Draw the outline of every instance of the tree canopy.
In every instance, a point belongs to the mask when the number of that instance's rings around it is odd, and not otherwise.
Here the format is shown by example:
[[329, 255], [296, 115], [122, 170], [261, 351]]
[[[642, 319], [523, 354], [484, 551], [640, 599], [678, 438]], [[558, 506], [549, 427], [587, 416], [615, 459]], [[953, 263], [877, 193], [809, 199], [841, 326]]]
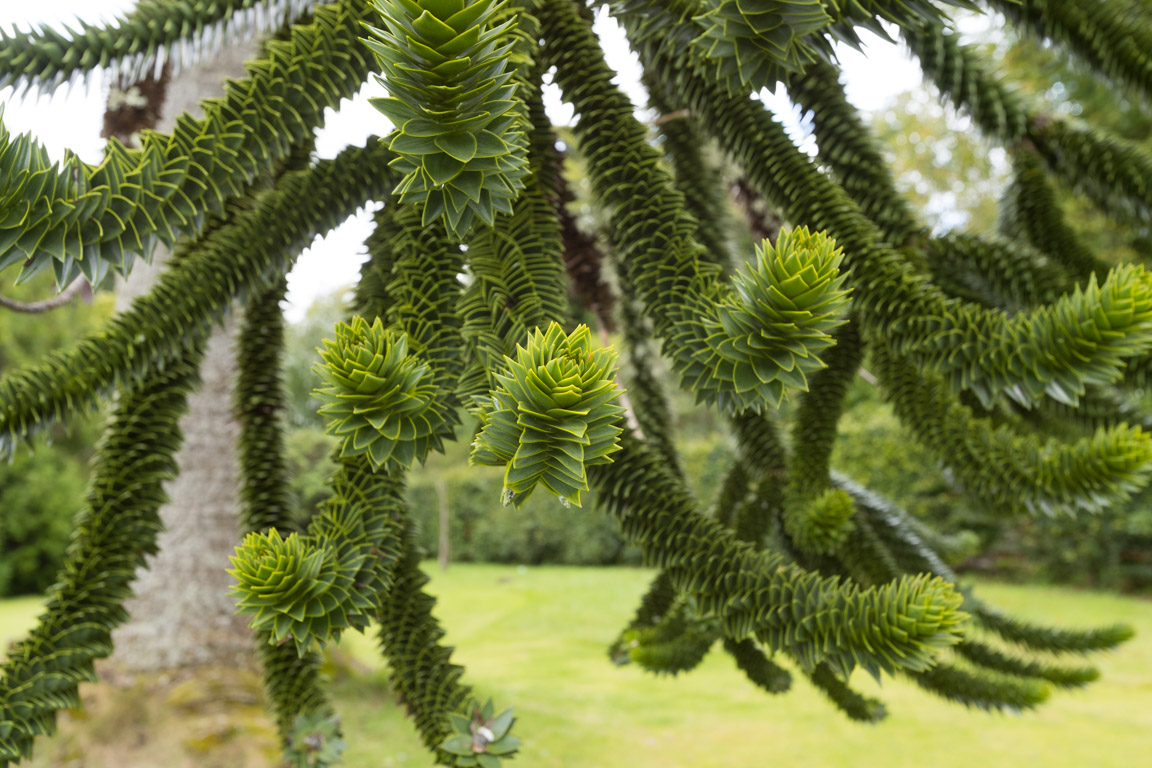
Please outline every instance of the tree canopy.
[[[572, 0], [145, 0], [111, 24], [3, 33], [0, 82], [44, 89], [104, 67], [123, 83], [209, 55], [219, 40], [272, 32], [244, 78], [167, 133], [144, 131], [135, 149], [110, 139], [103, 162], [52, 161], [34, 138], [0, 130], [0, 269], [19, 267], [18, 282], [51, 270], [61, 290], [81, 276], [97, 286], [167, 244], [176, 255], [153, 289], [97, 332], [0, 380], [0, 455], [113, 396], [114, 406], [66, 559], [40, 623], [0, 667], [0, 765], [24, 759], [108, 653], [135, 572], [155, 549], [158, 517], [205, 338], [238, 299], [246, 305], [237, 357], [243, 498], [233, 593], [258, 635], [268, 696], [291, 764], [329, 764], [338, 759], [339, 725], [320, 673], [320, 647], [374, 623], [396, 687], [426, 745], [443, 765], [498, 767], [523, 740], [508, 706], [474, 697], [435, 620], [403, 494], [406, 469], [461, 436], [462, 412], [478, 418], [471, 462], [503, 468], [505, 504], [547, 492], [577, 515], [608, 513], [660, 573], [609, 655], [665, 674], [688, 671], [718, 642], [753, 683], [772, 695], [788, 689], [793, 668], [853, 719], [877, 721], [885, 707], [848, 686], [851, 671], [907, 676], [928, 691], [969, 706], [1019, 711], [1095, 678], [1095, 669], [1049, 657], [1112, 648], [1132, 634], [1123, 625], [1082, 631], [1020, 623], [958, 587], [931, 531], [859, 482], [829, 471], [847, 386], [866, 360], [909, 433], [946, 468], [954, 484], [990, 515], [1088, 515], [1122, 502], [1147, 484], [1152, 457], [1147, 411], [1137, 395], [1152, 368], [1152, 279], [1138, 263], [1111, 266], [1085, 243], [1055, 201], [1054, 183], [1068, 184], [1108, 217], [1142, 223], [1152, 217], [1152, 159], [1142, 146], [1038, 103], [1002, 79], [982, 52], [961, 42], [948, 16], [970, 0], [607, 0], [639, 56], [658, 117], [653, 128], [638, 121], [592, 33], [592, 7]], [[833, 43], [860, 46], [860, 28], [903, 39], [939, 92], [1012, 157], [1014, 177], [1001, 205], [1004, 236], [932, 232], [896, 188], [867, 124], [843, 94]], [[328, 430], [340, 439], [327, 499], [302, 533], [291, 530], [281, 424], [284, 278], [302, 248], [370, 201], [382, 201], [350, 317], [325, 340], [315, 384]], [[1131, 0], [986, 0], [1020, 30], [1058, 45], [1140, 99], [1152, 90], [1152, 26]], [[656, 356], [664, 356], [676, 385], [726, 417], [740, 450], [715, 499], [697, 499], [685, 482]], [[564, 205], [570, 194], [540, 91], [545, 80], [556, 83], [577, 114], [573, 134], [604, 229], [602, 243], [580, 238]], [[323, 160], [308, 156], [315, 127], [372, 76], [389, 91], [376, 101], [384, 137]], [[737, 254], [709, 138], [791, 227]], [[614, 272], [622, 350], [604, 348], [581, 320], [606, 314], [600, 295], [579, 318], [565, 291], [590, 274]], [[756, 94], [779, 83], [812, 118], [818, 156], [802, 153]], [[629, 363], [626, 397], [617, 386], [617, 356]]]

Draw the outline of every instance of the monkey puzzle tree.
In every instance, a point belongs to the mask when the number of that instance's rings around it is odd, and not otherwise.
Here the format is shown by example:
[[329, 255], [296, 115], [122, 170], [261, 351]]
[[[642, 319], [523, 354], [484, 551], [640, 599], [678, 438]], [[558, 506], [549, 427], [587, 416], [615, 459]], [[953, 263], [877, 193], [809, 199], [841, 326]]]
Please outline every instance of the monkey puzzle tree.
[[[956, 37], [942, 8], [918, 1], [628, 0], [606, 2], [639, 54], [660, 120], [660, 152], [603, 60], [586, 5], [568, 0], [343, 0], [327, 3], [244, 0], [147, 0], [111, 26], [11, 34], [0, 49], [0, 82], [46, 88], [100, 66], [128, 79], [170, 60], [179, 65], [255, 25], [297, 19], [199, 119], [180, 119], [171, 134], [146, 132], [137, 151], [110, 141], [103, 163], [51, 162], [33, 138], [0, 134], [0, 267], [22, 265], [18, 280], [52, 267], [62, 288], [81, 273], [96, 285], [166, 242], [176, 253], [155, 287], [96, 335], [0, 382], [0, 448], [5, 452], [108, 395], [116, 401], [73, 541], [39, 626], [9, 654], [0, 684], [0, 762], [25, 758], [110, 648], [134, 574], [155, 546], [163, 482], [172, 476], [180, 417], [209, 332], [236, 298], [247, 302], [238, 355], [244, 536], [233, 562], [237, 603], [259, 635], [267, 691], [291, 762], [308, 766], [338, 759], [338, 726], [320, 675], [318, 648], [375, 621], [394, 684], [428, 747], [444, 765], [496, 767], [518, 748], [511, 712], [474, 701], [433, 617], [403, 496], [406, 469], [459, 435], [462, 410], [479, 417], [472, 462], [504, 467], [506, 504], [543, 491], [579, 508], [587, 491], [661, 572], [610, 653], [662, 673], [690, 670], [717, 641], [755, 685], [777, 694], [791, 684], [784, 659], [854, 719], [878, 720], [884, 708], [849, 688], [852, 670], [904, 675], [931, 692], [972, 706], [1021, 710], [1043, 701], [1050, 686], [1082, 686], [1097, 672], [1035, 656], [1109, 649], [1131, 634], [1125, 627], [1070, 631], [1025, 624], [958, 590], [929, 530], [863, 486], [829, 470], [844, 393], [865, 356], [909, 432], [989, 514], [1088, 514], [1125, 499], [1147, 482], [1152, 449], [1133, 393], [1152, 371], [1152, 279], [1137, 265], [1106, 269], [1053, 206], [1052, 183], [1072, 184], [1113, 217], [1152, 217], [1152, 161], [1142, 150], [1082, 123], [1038, 113]], [[942, 92], [1013, 153], [1018, 172], [1003, 207], [1013, 240], [930, 234], [901, 197], [839, 82], [832, 42], [859, 44], [857, 28], [900, 33]], [[340, 438], [328, 501], [303, 533], [290, 531], [279, 422], [282, 278], [303, 246], [370, 200], [382, 200], [350, 319], [325, 342], [316, 381], [331, 432]], [[632, 418], [626, 422], [615, 382], [615, 357], [567, 316], [562, 177], [539, 89], [549, 71], [579, 116], [574, 131], [618, 267]], [[990, 5], [1134, 90], [1152, 89], [1149, 25], [1123, 2], [991, 0]], [[655, 339], [683, 388], [727, 416], [741, 451], [713, 501], [696, 500], [682, 477], [665, 398], [650, 361]], [[728, 252], [715, 173], [700, 148], [710, 135], [795, 228], [737, 258]], [[322, 161], [302, 158], [325, 109], [352, 95], [375, 69], [390, 93], [375, 104], [394, 126], [388, 136]], [[779, 82], [813, 117], [819, 157], [802, 154], [753, 93]], [[797, 400], [783, 425], [775, 414], [785, 397]]]

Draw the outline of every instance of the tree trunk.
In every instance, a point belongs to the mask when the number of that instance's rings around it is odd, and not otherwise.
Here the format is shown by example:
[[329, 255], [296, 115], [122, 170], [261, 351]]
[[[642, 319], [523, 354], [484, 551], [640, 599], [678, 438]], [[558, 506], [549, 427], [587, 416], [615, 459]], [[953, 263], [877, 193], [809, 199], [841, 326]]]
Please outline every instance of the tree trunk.
[[[160, 552], [139, 575], [134, 585], [136, 597], [126, 604], [132, 620], [115, 633], [113, 667], [130, 672], [161, 671], [202, 666], [244, 667], [254, 665], [253, 642], [245, 621], [235, 615], [235, 606], [227, 591], [232, 579], [225, 573], [238, 536], [239, 486], [236, 443], [239, 427], [233, 412], [234, 331], [239, 325], [237, 310], [224, 329], [216, 332], [209, 342], [203, 364], [201, 388], [189, 398], [189, 409], [181, 423], [186, 441], [178, 456], [180, 475], [167, 489], [172, 500], [160, 511], [166, 529], [159, 538]], [[252, 57], [251, 45], [224, 50], [213, 58], [170, 79], [162, 106], [150, 110], [161, 114], [156, 128], [166, 131], [184, 111], [200, 116], [199, 100], [222, 94], [224, 78], [243, 76], [242, 62]], [[118, 310], [151, 287], [169, 255], [161, 245], [151, 266], [138, 263], [118, 288]], [[117, 133], [124, 131], [123, 121], [105, 121], [116, 124]]]

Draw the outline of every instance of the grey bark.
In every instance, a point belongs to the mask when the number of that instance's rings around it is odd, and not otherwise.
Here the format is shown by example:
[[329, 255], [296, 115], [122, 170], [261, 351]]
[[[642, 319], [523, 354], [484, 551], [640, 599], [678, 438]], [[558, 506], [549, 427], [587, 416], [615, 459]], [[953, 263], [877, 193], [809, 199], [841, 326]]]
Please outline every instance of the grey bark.
[[[245, 620], [235, 615], [235, 604], [227, 592], [232, 578], [225, 573], [238, 538], [239, 484], [236, 441], [240, 429], [233, 412], [234, 336], [239, 324], [237, 309], [224, 329], [216, 332], [209, 342], [201, 372], [202, 386], [189, 398], [189, 410], [181, 422], [186, 444], [178, 455], [179, 477], [166, 488], [171, 500], [160, 512], [166, 528], [159, 538], [160, 550], [133, 584], [137, 596], [126, 604], [132, 620], [114, 634], [115, 653], [111, 664], [126, 671], [159, 671], [201, 666], [254, 666], [252, 637]], [[217, 56], [170, 79], [158, 129], [168, 131], [182, 111], [200, 115], [199, 100], [222, 94], [224, 78], [244, 76], [243, 62], [253, 57], [251, 45], [221, 51]], [[160, 246], [150, 267], [139, 262], [118, 288], [117, 309], [121, 309], [150, 288], [170, 254]]]

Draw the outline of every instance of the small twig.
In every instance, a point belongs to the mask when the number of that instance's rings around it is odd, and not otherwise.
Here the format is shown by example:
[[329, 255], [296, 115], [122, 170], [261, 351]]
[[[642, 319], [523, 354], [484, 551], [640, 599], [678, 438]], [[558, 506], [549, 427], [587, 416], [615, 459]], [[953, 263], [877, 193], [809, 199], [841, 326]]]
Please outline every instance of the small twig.
[[661, 125], [672, 120], [688, 118], [694, 116], [694, 112], [689, 109], [680, 109], [661, 115], [649, 123], [653, 127]]
[[56, 296], [51, 298], [33, 302], [23, 302], [0, 295], [0, 306], [12, 311], [29, 314], [38, 314], [47, 312], [65, 305], [78, 296], [84, 296], [86, 300], [90, 300], [91, 292], [88, 283], [83, 279], [77, 279], [62, 292]]
[[751, 231], [754, 241], [759, 242], [765, 240], [775, 242], [784, 223], [780, 215], [769, 207], [746, 178], [740, 177], [732, 185], [731, 192]]
[[877, 386], [878, 382], [875, 376], [861, 366], [856, 373], [859, 376], [869, 384], [873, 386]]

